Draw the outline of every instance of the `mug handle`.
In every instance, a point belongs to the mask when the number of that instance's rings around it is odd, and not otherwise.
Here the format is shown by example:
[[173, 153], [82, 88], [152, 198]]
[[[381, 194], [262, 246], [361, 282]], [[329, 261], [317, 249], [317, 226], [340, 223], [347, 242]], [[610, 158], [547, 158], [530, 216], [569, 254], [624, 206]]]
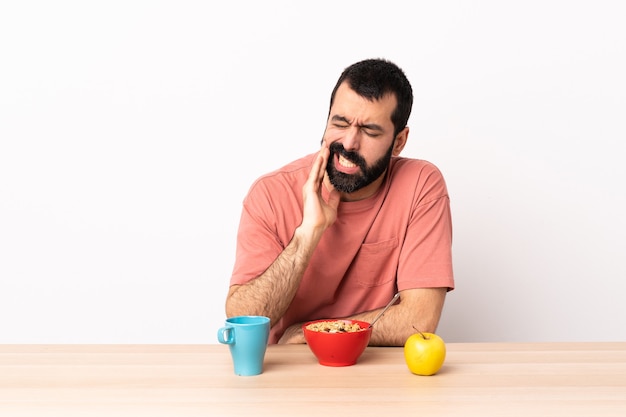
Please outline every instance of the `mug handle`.
[[[219, 329], [217, 333], [217, 337], [219, 342], [223, 344], [234, 344], [235, 340], [234, 339], [234, 331], [233, 327], [229, 326], [227, 326]], [[224, 336], [227, 335], [226, 337]]]

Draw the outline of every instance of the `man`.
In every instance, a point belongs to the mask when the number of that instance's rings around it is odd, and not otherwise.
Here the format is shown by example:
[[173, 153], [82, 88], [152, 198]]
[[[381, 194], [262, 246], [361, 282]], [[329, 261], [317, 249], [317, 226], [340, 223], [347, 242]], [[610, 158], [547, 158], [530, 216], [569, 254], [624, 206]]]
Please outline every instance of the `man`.
[[247, 315], [264, 315], [271, 319], [270, 343], [305, 343], [301, 327], [304, 322], [321, 318], [347, 318], [369, 321], [400, 291], [400, 301], [391, 307], [374, 327], [370, 345], [401, 346], [415, 330], [433, 332], [437, 327], [447, 291], [454, 289], [451, 254], [452, 230], [448, 195], [444, 179], [436, 167], [426, 161], [398, 157], [407, 142], [409, 130], [407, 124], [413, 101], [412, 89], [402, 70], [392, 63], [381, 59], [368, 59], [345, 68], [332, 93], [327, 124], [319, 153], [307, 156], [261, 178], [254, 183], [244, 201], [238, 235], [236, 259], [226, 304], [226, 316]]

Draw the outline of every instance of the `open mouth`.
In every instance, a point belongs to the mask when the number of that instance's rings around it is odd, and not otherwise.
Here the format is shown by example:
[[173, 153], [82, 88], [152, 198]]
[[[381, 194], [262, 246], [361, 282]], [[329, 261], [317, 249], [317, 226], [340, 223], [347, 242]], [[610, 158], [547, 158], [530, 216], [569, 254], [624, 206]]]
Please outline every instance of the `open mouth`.
[[338, 163], [342, 166], [348, 168], [353, 168], [357, 166], [357, 165], [347, 159], [341, 155], [339, 155], [338, 158]]
[[345, 157], [338, 153], [337, 152], [335, 162], [335, 167], [337, 171], [347, 174], [355, 174], [360, 170], [359, 166]]

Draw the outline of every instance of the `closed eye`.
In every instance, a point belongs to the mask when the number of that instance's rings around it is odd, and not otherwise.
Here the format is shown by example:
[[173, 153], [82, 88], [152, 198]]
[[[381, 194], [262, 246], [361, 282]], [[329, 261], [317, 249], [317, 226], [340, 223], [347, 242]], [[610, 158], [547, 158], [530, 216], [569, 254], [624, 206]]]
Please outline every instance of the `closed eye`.
[[333, 126], [340, 128], [350, 127], [350, 122], [345, 117], [337, 115], [336, 115], [331, 118]]
[[379, 137], [381, 134], [381, 132], [377, 130], [373, 130], [365, 128], [361, 130], [368, 136], [374, 138]]
[[367, 124], [365, 125], [361, 125], [360, 128], [367, 136], [374, 138], [380, 136], [383, 132], [383, 128], [376, 124]]

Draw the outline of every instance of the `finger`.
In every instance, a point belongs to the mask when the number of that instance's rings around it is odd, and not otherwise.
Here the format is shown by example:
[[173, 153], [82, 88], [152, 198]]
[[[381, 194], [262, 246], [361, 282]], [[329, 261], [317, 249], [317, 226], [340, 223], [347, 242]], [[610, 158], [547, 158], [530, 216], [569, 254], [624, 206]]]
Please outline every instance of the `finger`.
[[319, 168], [317, 175], [318, 181], [322, 181], [324, 177], [328, 160], [330, 153], [329, 149], [327, 147], [323, 147], [320, 151], [319, 157], [320, 155], [321, 157]]
[[311, 188], [315, 190], [318, 190], [321, 184], [321, 179], [323, 178], [325, 170], [323, 168], [327, 159], [327, 155], [325, 158], [324, 148], [318, 154], [311, 168], [308, 179], [307, 178], [306, 186]]

